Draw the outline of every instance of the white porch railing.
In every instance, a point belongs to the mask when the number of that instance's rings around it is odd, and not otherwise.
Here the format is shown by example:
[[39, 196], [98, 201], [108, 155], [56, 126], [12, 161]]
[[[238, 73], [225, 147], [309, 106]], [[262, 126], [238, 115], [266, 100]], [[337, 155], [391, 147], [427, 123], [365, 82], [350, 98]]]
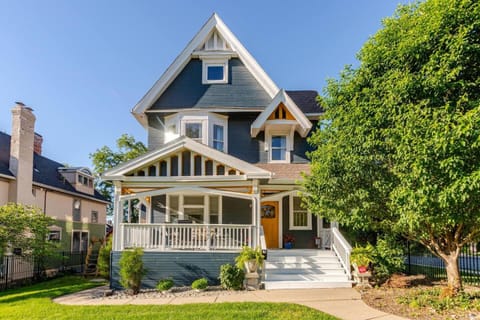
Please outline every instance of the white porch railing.
[[122, 241], [121, 239], [122, 249], [138, 247], [148, 250], [239, 250], [244, 246], [252, 246], [253, 225], [247, 225], [189, 224], [130, 224], [124, 223], [121, 226]]
[[338, 257], [346, 273], [349, 278], [351, 277], [350, 260], [350, 256], [352, 248], [345, 238], [343, 236], [336, 227], [331, 227], [331, 244], [332, 250], [334, 250]]

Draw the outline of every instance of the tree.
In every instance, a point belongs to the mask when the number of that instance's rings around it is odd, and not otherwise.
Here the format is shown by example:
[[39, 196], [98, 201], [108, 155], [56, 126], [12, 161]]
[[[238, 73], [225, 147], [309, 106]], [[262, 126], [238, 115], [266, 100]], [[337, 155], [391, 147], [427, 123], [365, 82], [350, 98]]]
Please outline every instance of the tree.
[[471, 0], [430, 0], [425, 2], [399, 7], [394, 16], [383, 21], [383, 28], [367, 41], [358, 55], [360, 65], [356, 68], [346, 67], [338, 80], [329, 80], [321, 101], [326, 110], [323, 121], [309, 141], [318, 148], [310, 154], [312, 161], [312, 173], [305, 181], [305, 188], [309, 195], [305, 200], [311, 210], [358, 230], [370, 230], [402, 235], [423, 245], [445, 262], [449, 286], [455, 293], [462, 289], [461, 277], [458, 266], [458, 257], [464, 244], [480, 241], [480, 89], [480, 2]]
[[11, 248], [21, 248], [23, 254], [30, 255], [36, 258], [42, 258], [51, 253], [55, 245], [47, 240], [47, 236], [49, 232], [48, 227], [54, 223], [53, 219], [47, 216], [37, 208], [20, 204], [10, 203], [0, 207], [0, 257]]
[[99, 180], [100, 175], [106, 171], [120, 164], [137, 157], [143, 154], [147, 151], [147, 147], [140, 141], [136, 142], [134, 137], [124, 133], [116, 142], [117, 150], [115, 151], [107, 146], [103, 146], [90, 155], [90, 159], [92, 160], [94, 171], [97, 177], [95, 185], [97, 189], [110, 203], [107, 209], [107, 214], [111, 216], [113, 208], [111, 204], [112, 202], [114, 188], [112, 182], [108, 181]]

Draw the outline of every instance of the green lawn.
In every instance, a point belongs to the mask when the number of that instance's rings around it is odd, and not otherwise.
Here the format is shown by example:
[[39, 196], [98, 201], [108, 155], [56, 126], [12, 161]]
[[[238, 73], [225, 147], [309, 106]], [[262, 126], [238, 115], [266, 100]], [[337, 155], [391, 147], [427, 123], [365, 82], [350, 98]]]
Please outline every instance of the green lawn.
[[79, 319], [169, 319], [250, 319], [300, 319], [304, 320], [311, 319], [317, 319], [328, 320], [337, 318], [303, 306], [293, 304], [257, 303], [228, 303], [206, 304], [193, 304], [176, 306], [166, 305], [168, 306], [150, 305], [143, 306], [137, 305], [113, 306], [66, 306], [53, 303], [51, 299], [58, 296], [82, 290], [96, 286], [96, 284], [87, 281], [79, 277], [64, 277], [31, 286], [0, 293], [0, 319], [26, 319], [30, 320], [41, 319], [66, 319], [70, 320]]

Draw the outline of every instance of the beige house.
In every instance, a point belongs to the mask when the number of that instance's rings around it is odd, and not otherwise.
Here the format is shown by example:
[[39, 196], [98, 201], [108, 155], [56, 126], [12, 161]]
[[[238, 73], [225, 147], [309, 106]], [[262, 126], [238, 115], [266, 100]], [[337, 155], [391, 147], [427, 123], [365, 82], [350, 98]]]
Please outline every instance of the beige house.
[[107, 201], [94, 189], [93, 176], [89, 168], [79, 167], [65, 167], [60, 163], [42, 156], [42, 147], [43, 137], [34, 132], [35, 117], [31, 108], [27, 107], [20, 102], [12, 110], [12, 132], [11, 136], [0, 131], [0, 206], [10, 202], [21, 203], [38, 207], [46, 214], [56, 219], [55, 225], [51, 227], [49, 238], [53, 241], [58, 241], [62, 250], [71, 251], [86, 251], [90, 239], [104, 237], [105, 231]]

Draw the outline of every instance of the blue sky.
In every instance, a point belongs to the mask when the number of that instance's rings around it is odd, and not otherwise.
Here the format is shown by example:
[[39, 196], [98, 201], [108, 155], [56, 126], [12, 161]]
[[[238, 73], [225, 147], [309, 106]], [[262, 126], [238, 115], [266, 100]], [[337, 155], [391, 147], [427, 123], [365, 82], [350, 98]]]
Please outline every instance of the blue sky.
[[146, 132], [129, 112], [159, 77], [211, 15], [215, 11], [250, 52], [278, 86], [287, 89], [315, 89], [321, 91], [328, 78], [336, 77], [345, 65], [356, 63], [355, 56], [365, 41], [381, 27], [381, 19], [392, 15], [398, 4], [411, 2], [407, 0], [273, 1], [204, 1], [196, 0], [188, 1], [118, 0], [114, 1], [0, 0], [0, 131], [10, 133], [11, 121], [10, 110], [16, 101], [22, 101], [33, 108], [37, 118], [36, 131], [44, 136], [44, 155], [60, 162], [76, 166], [92, 166], [88, 155], [104, 145], [112, 146], [122, 133], [128, 133], [145, 142]]

